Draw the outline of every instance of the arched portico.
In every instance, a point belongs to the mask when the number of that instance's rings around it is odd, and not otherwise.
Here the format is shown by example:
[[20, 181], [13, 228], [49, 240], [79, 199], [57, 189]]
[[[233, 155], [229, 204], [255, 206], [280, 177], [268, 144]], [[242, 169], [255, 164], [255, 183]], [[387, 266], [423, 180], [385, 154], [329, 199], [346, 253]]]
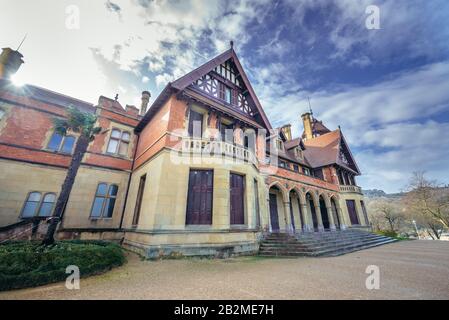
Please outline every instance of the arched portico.
[[320, 206], [319, 205], [319, 199], [314, 191], [310, 190], [306, 192], [305, 198], [307, 207], [307, 211], [308, 211], [311, 218], [310, 221], [314, 231], [321, 231], [324, 229], [322, 223]]
[[347, 228], [346, 227], [342, 212], [340, 205], [340, 202], [337, 196], [333, 195], [330, 197], [331, 209], [332, 214], [336, 228], [337, 229], [344, 230]]
[[288, 196], [286, 189], [278, 182], [273, 182], [269, 187], [269, 196], [268, 201], [269, 207], [270, 229], [271, 232], [290, 232], [291, 230], [290, 220], [287, 215], [289, 207], [289, 203]]
[[308, 229], [304, 211], [305, 207], [304, 194], [303, 196], [302, 192], [295, 188], [292, 188], [289, 192], [290, 215], [291, 223], [294, 232], [308, 231]]

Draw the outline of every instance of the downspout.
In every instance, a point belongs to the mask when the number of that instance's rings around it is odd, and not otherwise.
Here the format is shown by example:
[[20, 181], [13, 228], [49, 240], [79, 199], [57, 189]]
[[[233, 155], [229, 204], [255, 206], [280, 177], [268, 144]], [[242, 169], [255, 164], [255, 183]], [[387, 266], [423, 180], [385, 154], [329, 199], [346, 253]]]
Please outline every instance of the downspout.
[[138, 134], [135, 146], [135, 148], [133, 156], [131, 172], [130, 171], [128, 183], [125, 196], [124, 204], [122, 212], [121, 220], [120, 221], [119, 230], [123, 229], [122, 228], [125, 211], [127, 204], [128, 197], [131, 181], [131, 179], [134, 167], [136, 155], [137, 153], [137, 149], [140, 137], [140, 134]]

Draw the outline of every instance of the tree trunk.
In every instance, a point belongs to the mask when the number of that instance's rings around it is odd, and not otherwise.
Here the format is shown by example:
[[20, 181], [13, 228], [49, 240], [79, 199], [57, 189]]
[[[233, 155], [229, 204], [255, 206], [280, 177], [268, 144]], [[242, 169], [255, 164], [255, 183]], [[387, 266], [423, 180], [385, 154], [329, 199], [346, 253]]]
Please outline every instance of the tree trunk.
[[42, 243], [44, 245], [50, 245], [54, 243], [54, 235], [58, 224], [62, 219], [65, 207], [70, 195], [77, 173], [84, 155], [87, 149], [89, 142], [89, 138], [85, 137], [84, 135], [80, 135], [77, 141], [75, 149], [68, 171], [57, 200], [53, 215], [50, 222], [46, 235]]

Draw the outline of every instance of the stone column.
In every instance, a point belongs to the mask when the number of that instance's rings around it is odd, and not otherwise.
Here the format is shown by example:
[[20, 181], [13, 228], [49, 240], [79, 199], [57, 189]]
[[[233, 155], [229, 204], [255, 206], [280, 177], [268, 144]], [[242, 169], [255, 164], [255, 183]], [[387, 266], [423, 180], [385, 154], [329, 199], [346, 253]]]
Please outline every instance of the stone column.
[[340, 207], [337, 207], [337, 215], [339, 216], [340, 222], [340, 229], [342, 230], [346, 230], [347, 228], [346, 223], [345, 225], [345, 220], [343, 216], [343, 213]]
[[291, 234], [293, 233], [293, 229], [290, 217], [290, 202], [286, 201], [288, 202], [284, 202], [284, 213], [285, 229], [287, 233]]
[[322, 221], [321, 210], [319, 205], [316, 205], [314, 202], [316, 217], [317, 215], [318, 227], [318, 231], [324, 231], [324, 227]]
[[329, 222], [329, 226], [331, 231], [336, 231], [335, 221], [334, 220], [332, 208], [331, 206], [326, 206], [326, 209], [328, 214]]
[[313, 231], [313, 227], [311, 223], [311, 213], [309, 212], [307, 204], [300, 204], [302, 209], [303, 216], [304, 222], [303, 231], [307, 232], [311, 232]]

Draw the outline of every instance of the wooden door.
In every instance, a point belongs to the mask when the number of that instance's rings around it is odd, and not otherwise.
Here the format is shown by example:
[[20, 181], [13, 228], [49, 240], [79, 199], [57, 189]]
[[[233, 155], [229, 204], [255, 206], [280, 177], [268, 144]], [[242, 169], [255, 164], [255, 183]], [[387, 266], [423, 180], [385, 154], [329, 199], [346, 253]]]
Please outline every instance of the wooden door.
[[189, 177], [188, 198], [187, 203], [186, 224], [205, 225], [212, 224], [212, 209], [213, 187], [213, 170], [191, 170]]
[[230, 225], [240, 225], [245, 223], [244, 218], [244, 176], [237, 174], [231, 173], [230, 176]]
[[360, 225], [356, 210], [355, 205], [355, 201], [353, 200], [346, 200], [346, 201], [348, 212], [350, 219], [352, 225]]
[[270, 216], [272, 232], [279, 232], [279, 222], [278, 218], [277, 199], [277, 195], [275, 194], [270, 193], [269, 196]]
[[319, 202], [320, 204], [320, 210], [321, 212], [322, 222], [324, 229], [328, 229], [330, 228], [330, 224], [329, 219], [327, 208], [324, 200], [322, 199], [321, 198]]
[[311, 211], [313, 226], [314, 230], [318, 230], [318, 222], [315, 209], [314, 203], [312, 199], [310, 199], [309, 202], [309, 204]]

